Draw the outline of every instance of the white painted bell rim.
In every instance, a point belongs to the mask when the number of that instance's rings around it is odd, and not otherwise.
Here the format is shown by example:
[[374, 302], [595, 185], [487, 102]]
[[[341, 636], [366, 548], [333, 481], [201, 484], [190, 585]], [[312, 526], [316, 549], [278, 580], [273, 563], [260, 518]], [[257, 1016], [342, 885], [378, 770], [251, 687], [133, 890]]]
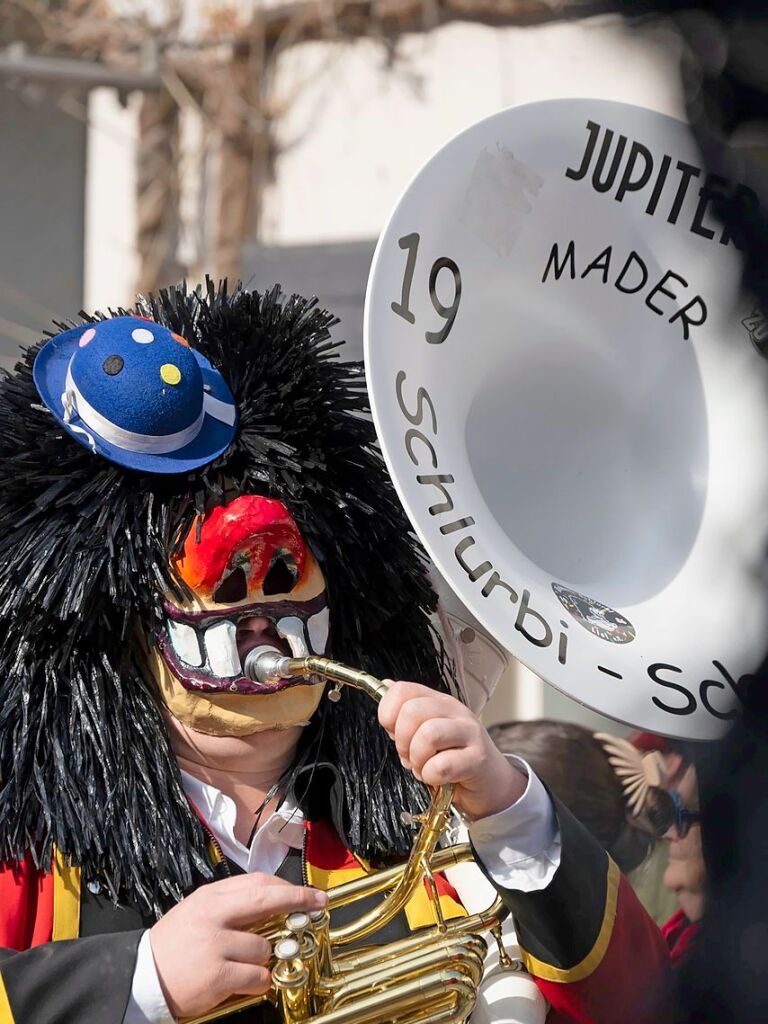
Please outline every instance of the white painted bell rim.
[[[648, 701], [652, 695], [672, 704], [683, 699], [669, 688], [642, 686], [649, 662], [673, 661], [680, 669], [665, 672], [668, 683], [682, 682], [699, 698], [699, 682], [720, 678], [712, 664], [720, 658], [737, 675], [747, 669], [757, 650], [766, 597], [748, 573], [760, 556], [758, 529], [742, 530], [739, 524], [756, 522], [751, 512], [764, 508], [765, 461], [754, 447], [739, 451], [739, 436], [764, 436], [764, 416], [760, 402], [764, 381], [749, 382], [749, 365], [762, 378], [761, 365], [735, 320], [724, 323], [738, 354], [725, 360], [717, 337], [698, 339], [695, 354], [705, 397], [699, 422], [720, 431], [708, 447], [708, 492], [683, 526], [690, 526], [676, 563], [665, 576], [648, 576], [648, 584], [620, 597], [594, 573], [595, 582], [528, 558], [512, 534], [504, 536], [499, 518], [476, 487], [475, 467], [467, 452], [464, 409], [454, 393], [440, 395], [441, 383], [457, 366], [440, 345], [424, 345], [423, 330], [441, 326], [427, 302], [417, 306], [430, 263], [437, 256], [456, 257], [463, 270], [462, 252], [449, 249], [456, 236], [444, 194], [467, 183], [467, 165], [459, 158], [446, 168], [445, 151], [480, 127], [474, 124], [441, 149], [414, 177], [381, 234], [372, 263], [365, 308], [365, 352], [373, 415], [387, 467], [414, 527], [443, 576], [492, 637], [515, 641], [514, 655], [556, 687], [604, 714], [670, 735], [712, 738], [723, 729], [714, 721], [677, 719], [658, 715]], [[486, 556], [519, 594], [524, 587], [531, 591], [530, 607], [547, 618], [556, 635], [561, 617], [569, 636], [569, 667], [562, 671], [556, 660], [557, 635], [545, 650], [522, 646], [513, 627], [520, 603], [511, 610], [499, 589], [487, 600], [478, 598], [481, 584], [471, 588], [454, 555], [454, 543], [468, 534], [460, 529], [446, 537], [437, 528], [470, 514], [476, 523], [467, 557], [475, 566]], [[405, 454], [404, 433], [411, 425], [397, 409], [394, 398], [396, 371], [407, 370], [406, 405], [417, 416], [417, 388], [426, 386], [434, 400], [441, 429], [434, 437], [426, 413], [417, 425], [436, 448], [442, 472], [456, 477], [450, 492], [455, 504], [455, 515], [429, 516], [426, 509], [441, 499], [436, 487], [416, 483], [416, 474], [433, 473], [426, 444], [414, 441], [419, 467]], [[637, 640], [624, 646], [595, 638], [561, 606], [552, 590], [553, 581], [627, 614], [637, 628]], [[701, 250], [702, 240], [666, 236], [657, 253], [662, 273], [669, 266], [691, 271], [690, 281], [699, 281], [698, 253], [711, 259], [702, 280], [708, 281], [719, 249]], [[400, 302], [406, 253], [396, 240], [414, 230], [422, 233], [421, 249], [410, 304], [418, 324], [410, 328], [390, 313], [390, 303]], [[422, 203], [417, 217], [405, 199], [430, 172], [432, 203]], [[635, 107], [628, 111], [665, 122], [662, 137], [685, 129], [682, 122]], [[623, 681], [594, 677], [597, 661], [623, 674]], [[579, 100], [576, 115], [581, 132], [593, 100]], [[619, 117], [627, 105], [593, 101], [599, 116], [609, 106]], [[471, 332], [458, 321], [453, 341], [468, 345]], [[543, 115], [564, 105], [563, 101], [528, 105]], [[465, 312], [472, 310], [468, 269], [462, 297]], [[387, 345], [372, 345], [372, 335], [383, 334], [387, 323]], [[730, 608], [730, 628], [718, 627], [721, 614]], [[725, 702], [727, 694], [710, 687], [709, 698]], [[514, 108], [484, 121], [487, 125], [522, 108]], [[437, 189], [435, 168], [442, 162], [443, 182]], [[677, 266], [678, 243], [689, 262]], [[467, 383], [460, 372], [453, 377], [453, 388]], [[678, 156], [693, 158], [682, 140]], [[444, 274], [448, 294], [441, 301], [450, 301], [450, 275]], [[629, 129], [613, 125], [633, 139], [631, 117]], [[523, 623], [533, 630], [537, 621], [531, 616]], [[574, 679], [585, 672], [584, 690]], [[477, 149], [494, 141], [479, 137]], [[527, 160], [522, 143], [515, 155]], [[433, 319], [425, 325], [424, 309]]]

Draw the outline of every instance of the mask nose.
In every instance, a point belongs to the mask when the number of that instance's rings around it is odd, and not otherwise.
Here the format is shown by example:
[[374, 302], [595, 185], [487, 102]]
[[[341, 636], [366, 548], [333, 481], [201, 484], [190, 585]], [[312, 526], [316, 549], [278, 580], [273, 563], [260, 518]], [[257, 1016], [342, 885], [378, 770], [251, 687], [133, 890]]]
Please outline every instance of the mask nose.
[[307, 547], [290, 513], [279, 500], [252, 495], [242, 495], [226, 505], [217, 507], [206, 514], [198, 533], [198, 522], [193, 523], [184, 543], [182, 556], [174, 566], [178, 574], [195, 594], [218, 603], [232, 604], [258, 592], [265, 595], [290, 592], [303, 574], [307, 560]]

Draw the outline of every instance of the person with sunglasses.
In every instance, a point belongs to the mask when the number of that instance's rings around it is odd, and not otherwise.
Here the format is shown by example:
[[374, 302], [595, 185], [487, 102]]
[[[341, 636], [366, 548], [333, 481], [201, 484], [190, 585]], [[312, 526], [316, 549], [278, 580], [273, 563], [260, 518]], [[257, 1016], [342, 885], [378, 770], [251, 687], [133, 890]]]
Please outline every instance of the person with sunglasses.
[[668, 860], [661, 884], [676, 897], [679, 907], [661, 928], [673, 969], [683, 961], [699, 928], [706, 902], [707, 873], [702, 849], [696, 761], [703, 753], [697, 746], [644, 733], [625, 739], [604, 733], [595, 733], [575, 723], [542, 719], [497, 724], [488, 731], [501, 750], [521, 755], [541, 780], [602, 845], [624, 873], [632, 872], [648, 858], [659, 841], [668, 844]]

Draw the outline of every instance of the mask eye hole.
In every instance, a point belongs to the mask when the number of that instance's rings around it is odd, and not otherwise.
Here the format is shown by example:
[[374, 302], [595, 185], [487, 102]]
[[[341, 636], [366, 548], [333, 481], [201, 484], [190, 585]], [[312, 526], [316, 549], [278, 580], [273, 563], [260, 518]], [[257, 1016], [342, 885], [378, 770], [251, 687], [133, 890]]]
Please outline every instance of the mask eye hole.
[[263, 580], [262, 589], [265, 596], [288, 593], [295, 587], [298, 577], [298, 570], [294, 559], [288, 552], [280, 552], [273, 561]]
[[216, 603], [231, 604], [242, 600], [247, 596], [248, 584], [247, 576], [243, 566], [238, 566], [222, 581], [213, 594], [213, 599]]

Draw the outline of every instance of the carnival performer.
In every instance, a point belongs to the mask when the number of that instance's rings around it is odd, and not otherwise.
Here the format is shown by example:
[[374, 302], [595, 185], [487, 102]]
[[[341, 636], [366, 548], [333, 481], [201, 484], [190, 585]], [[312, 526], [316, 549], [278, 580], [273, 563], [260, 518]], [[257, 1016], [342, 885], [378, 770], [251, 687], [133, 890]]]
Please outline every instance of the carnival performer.
[[[524, 959], [557, 1020], [654, 1024], [665, 1019], [667, 958], [657, 930], [603, 849], [544, 788], [523, 761], [504, 757], [451, 689], [451, 671], [429, 617], [436, 607], [425, 566], [377, 453], [360, 366], [340, 362], [328, 334], [333, 318], [301, 298], [212, 287], [202, 290], [173, 289], [110, 318], [87, 318], [27, 352], [0, 392], [0, 915], [0, 1024], [156, 1024], [201, 1015], [232, 995], [265, 993], [271, 951], [257, 925], [275, 914], [325, 907], [324, 889], [406, 856], [413, 832], [402, 815], [426, 807], [426, 785], [456, 783], [455, 804], [466, 817], [479, 864], [512, 910]], [[368, 698], [306, 681], [257, 684], [243, 669], [249, 653], [263, 646], [294, 654], [325, 653], [395, 682], [375, 712]], [[437, 920], [427, 888], [375, 940], [383, 943]], [[465, 914], [460, 895], [442, 878], [437, 892], [446, 917]], [[268, 1004], [244, 1012], [243, 1021], [274, 1020]]]

